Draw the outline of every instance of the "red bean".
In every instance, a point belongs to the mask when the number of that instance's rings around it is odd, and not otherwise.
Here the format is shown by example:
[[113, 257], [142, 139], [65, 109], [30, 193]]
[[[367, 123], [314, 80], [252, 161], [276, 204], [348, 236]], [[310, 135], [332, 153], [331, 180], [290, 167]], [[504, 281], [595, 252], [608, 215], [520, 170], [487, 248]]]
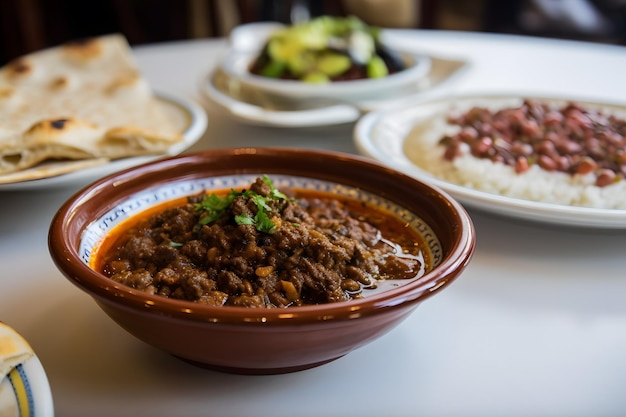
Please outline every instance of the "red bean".
[[477, 139], [478, 137], [478, 133], [475, 128], [471, 127], [464, 127], [458, 134], [461, 139], [465, 142]]
[[598, 173], [595, 184], [599, 187], [603, 187], [607, 186], [611, 184], [615, 181], [616, 175], [614, 171], [607, 169], [603, 169]]
[[542, 154], [550, 156], [558, 155], [553, 141], [551, 140], [545, 139], [539, 143], [539, 146], [537, 147], [537, 151]]
[[520, 173], [527, 172], [530, 167], [527, 157], [521, 156], [516, 159], [515, 164], [515, 172], [519, 174]]
[[551, 111], [546, 114], [546, 116], [544, 120], [544, 124], [549, 126], [550, 125], [558, 125], [562, 122], [563, 118], [563, 115], [557, 111]]
[[578, 143], [574, 141], [565, 138], [561, 138], [555, 142], [555, 146], [558, 151], [562, 154], [574, 154], [578, 153], [582, 151], [582, 146]]
[[555, 160], [550, 157], [546, 155], [540, 155], [538, 158], [537, 162], [539, 166], [545, 170], [550, 171], [555, 171], [557, 168], [557, 164]]
[[456, 157], [461, 155], [459, 143], [452, 143], [446, 147], [444, 154], [444, 159], [451, 161], [455, 159]]
[[575, 174], [584, 175], [588, 174], [592, 172], [596, 169], [597, 169], [597, 163], [592, 159], [588, 157], [584, 157], [584, 158], [580, 160], [576, 167]]
[[490, 150], [492, 149], [493, 141], [490, 137], [482, 137], [482, 138], [474, 142], [471, 148], [473, 156], [483, 156], [488, 155]]
[[533, 154], [533, 148], [531, 144], [517, 142], [512, 145], [511, 150], [513, 153], [518, 154], [522, 156], [529, 156]]
[[537, 122], [533, 120], [528, 120], [522, 124], [522, 132], [526, 135], [535, 138], [540, 137], [542, 133], [540, 128]]
[[565, 156], [559, 156], [555, 161], [557, 168], [558, 171], [564, 172], [568, 172], [570, 169], [571, 164], [569, 159]]

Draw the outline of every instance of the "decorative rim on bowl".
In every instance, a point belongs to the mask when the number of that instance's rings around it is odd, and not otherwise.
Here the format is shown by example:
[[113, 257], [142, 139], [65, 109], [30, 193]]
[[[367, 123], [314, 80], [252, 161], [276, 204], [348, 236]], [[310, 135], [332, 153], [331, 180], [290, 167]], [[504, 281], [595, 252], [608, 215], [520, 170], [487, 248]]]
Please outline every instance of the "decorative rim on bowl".
[[[434, 294], [453, 281], [470, 260], [475, 244], [475, 234], [472, 222], [464, 208], [447, 193], [364, 157], [335, 152], [280, 148], [241, 148], [206, 151], [167, 158], [113, 174], [98, 181], [78, 192], [61, 207], [55, 216], [50, 227], [49, 244], [53, 260], [71, 282], [87, 291], [98, 301], [124, 300], [125, 307], [151, 313], [206, 322], [260, 324], [269, 322], [288, 325], [320, 320], [350, 320], [404, 304], [415, 304]], [[303, 178], [315, 178], [322, 183], [338, 183], [364, 193], [378, 194], [398, 207], [416, 207], [427, 205], [432, 208], [419, 213], [421, 218], [441, 243], [444, 255], [436, 268], [410, 283], [362, 299], [284, 309], [274, 308], [218, 307], [193, 303], [145, 293], [115, 282], [90, 268], [84, 261], [80, 249], [81, 241], [95, 218], [100, 219], [131, 196], [144, 192], [148, 184], [162, 184], [183, 183], [192, 184], [196, 181], [212, 177], [225, 177], [233, 174], [244, 175], [296, 176]], [[352, 176], [346, 176], [346, 172], [359, 173]], [[454, 228], [447, 226], [452, 221]]]

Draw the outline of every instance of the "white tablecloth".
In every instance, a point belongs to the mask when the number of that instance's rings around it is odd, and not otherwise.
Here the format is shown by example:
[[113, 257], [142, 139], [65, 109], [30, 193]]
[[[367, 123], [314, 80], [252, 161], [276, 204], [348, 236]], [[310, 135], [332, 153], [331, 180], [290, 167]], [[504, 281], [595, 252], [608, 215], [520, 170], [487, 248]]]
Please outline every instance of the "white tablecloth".
[[[626, 232], [585, 230], [524, 223], [471, 210], [478, 236], [476, 255], [465, 273], [448, 289], [423, 303], [410, 318], [384, 337], [332, 363], [308, 371], [278, 376], [236, 376], [197, 368], [141, 343], [112, 322], [90, 298], [66, 281], [50, 260], [47, 245], [48, 225], [56, 209], [78, 188], [0, 192], [0, 319], [12, 325], [31, 342], [49, 375], [58, 416], [324, 416], [596, 416], [626, 416]], [[430, 53], [467, 59], [472, 65], [457, 80], [432, 94], [515, 91], [548, 95], [554, 94], [626, 102], [626, 47], [484, 34], [428, 31], [394, 31], [400, 44]], [[157, 90], [204, 102], [210, 120], [207, 134], [191, 150], [241, 146], [289, 146], [357, 152], [352, 140], [352, 125], [303, 129], [256, 127], [240, 123], [198, 96], [198, 82], [227, 50], [225, 40], [200, 40], [138, 47], [135, 52], [142, 71]]]

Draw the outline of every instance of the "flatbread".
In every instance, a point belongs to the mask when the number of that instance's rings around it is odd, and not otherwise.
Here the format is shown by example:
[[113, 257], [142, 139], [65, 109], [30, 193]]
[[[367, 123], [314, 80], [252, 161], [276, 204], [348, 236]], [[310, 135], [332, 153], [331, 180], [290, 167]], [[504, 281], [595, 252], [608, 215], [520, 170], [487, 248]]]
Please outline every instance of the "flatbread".
[[127, 41], [122, 35], [114, 34], [65, 44], [23, 56], [0, 68], [0, 182], [4, 174], [13, 173], [12, 178], [20, 179], [19, 172], [31, 169], [45, 161], [60, 160], [116, 159], [131, 156], [165, 153], [169, 147], [183, 139], [176, 122], [164, 109], [139, 71]]
[[25, 181], [29, 181], [52, 177], [102, 165], [111, 161], [106, 158], [89, 158], [91, 159], [71, 160], [65, 160], [57, 161], [53, 160], [45, 161], [31, 168], [28, 168], [23, 170], [2, 175], [0, 175], [0, 184], [8, 184]]
[[3, 322], [0, 322], [0, 382], [10, 373], [10, 371], [14, 368], [34, 356], [34, 352], [26, 340], [12, 328]]

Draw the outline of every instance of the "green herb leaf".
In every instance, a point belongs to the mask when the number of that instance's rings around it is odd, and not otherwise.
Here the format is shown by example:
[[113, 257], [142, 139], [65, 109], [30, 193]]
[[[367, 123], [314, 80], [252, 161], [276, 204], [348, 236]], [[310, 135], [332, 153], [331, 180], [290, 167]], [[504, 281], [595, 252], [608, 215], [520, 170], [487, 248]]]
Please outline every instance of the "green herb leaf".
[[202, 226], [208, 224], [218, 219], [226, 210], [231, 204], [235, 197], [241, 193], [234, 190], [231, 190], [227, 196], [221, 197], [215, 194], [206, 195], [203, 200], [195, 206], [196, 211], [203, 213], [199, 222]]
[[239, 192], [232, 189], [228, 195], [221, 197], [215, 194], [208, 195], [199, 203], [195, 205], [195, 210], [201, 213], [199, 224], [205, 225], [213, 222], [222, 216], [230, 206], [236, 197], [242, 196], [253, 201], [257, 208], [257, 212], [254, 217], [246, 214], [235, 215], [235, 222], [239, 225], [254, 225], [258, 231], [270, 234], [276, 232], [276, 226], [269, 216], [273, 210], [269, 203], [270, 200], [289, 200], [285, 194], [277, 190], [267, 175], [263, 175], [262, 179], [270, 188], [269, 196], [265, 197], [249, 190]]
[[281, 199], [288, 200], [288, 197], [283, 193], [276, 189], [269, 177], [266, 175], [262, 175], [262, 179], [270, 188], [270, 197], [273, 199]]
[[244, 214], [246, 213], [235, 216], [235, 220], [238, 225], [255, 225], [255, 220], [247, 214]]
[[255, 223], [257, 230], [266, 233], [271, 234], [276, 231], [276, 225], [272, 221], [269, 216], [267, 211], [262, 210], [258, 210], [255, 216]]

